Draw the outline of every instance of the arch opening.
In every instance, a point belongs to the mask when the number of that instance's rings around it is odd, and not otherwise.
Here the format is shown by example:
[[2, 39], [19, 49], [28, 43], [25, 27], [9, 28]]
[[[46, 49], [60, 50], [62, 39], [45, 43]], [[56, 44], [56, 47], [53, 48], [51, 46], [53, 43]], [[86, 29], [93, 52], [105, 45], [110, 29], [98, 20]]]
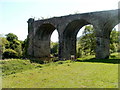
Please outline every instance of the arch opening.
[[52, 34], [51, 36], [50, 45], [50, 53], [52, 57], [58, 57], [58, 53], [59, 49], [58, 51], [59, 46], [59, 42], [58, 39], [59, 41], [58, 35], [59, 37], [57, 30], [55, 29]]
[[51, 24], [42, 24], [38, 29], [35, 35], [41, 40], [50, 40], [51, 35], [52, 33], [56, 28]]
[[82, 30], [80, 30], [83, 26], [91, 24], [85, 20], [81, 19], [82, 20], [75, 20], [68, 24], [65, 30], [64, 35], [64, 44], [65, 42], [64, 49], [65, 49], [64, 53], [67, 53], [65, 55], [67, 56], [64, 56], [68, 59], [70, 59], [73, 54], [75, 59], [76, 58], [77, 58], [76, 46], [77, 42], [76, 44], [77, 38], [77, 33]]
[[34, 57], [39, 57], [37, 58], [46, 57], [51, 57], [50, 52], [51, 54], [50, 44], [51, 46], [51, 39], [50, 41], [51, 37], [51, 36], [54, 30], [56, 29], [55, 26], [49, 23], [45, 23], [47, 24], [43, 24], [39, 27], [38, 28], [35, 34], [34, 43]]
[[65, 35], [65, 37], [71, 37], [73, 33], [74, 34], [78, 34], [77, 33], [80, 29], [81, 28], [85, 25], [91, 24], [85, 20], [81, 19], [82, 20], [75, 20], [69, 23], [66, 28], [64, 33]]
[[115, 59], [117, 59], [119, 58], [115, 56], [119, 56], [118, 55], [120, 52], [120, 40], [119, 42], [120, 38], [120, 23], [118, 24], [113, 28], [111, 29], [110, 34], [110, 50], [109, 48], [110, 53], [110, 57], [108, 58], [113, 58], [113, 55]]
[[96, 43], [95, 31], [93, 27], [93, 25], [89, 24], [84, 26], [79, 30], [79, 32], [77, 34], [77, 39], [76, 46], [77, 48], [76, 49], [77, 53], [76, 54], [77, 58], [80, 58], [86, 56], [90, 56], [95, 57], [95, 53]]

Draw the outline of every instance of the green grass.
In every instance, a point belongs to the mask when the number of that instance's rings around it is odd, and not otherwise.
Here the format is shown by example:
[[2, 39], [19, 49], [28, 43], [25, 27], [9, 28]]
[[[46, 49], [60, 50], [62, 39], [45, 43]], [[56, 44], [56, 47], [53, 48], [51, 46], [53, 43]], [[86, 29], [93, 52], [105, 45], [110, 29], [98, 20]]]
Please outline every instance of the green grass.
[[[109, 60], [112, 59], [116, 59], [114, 60], [118, 59], [116, 60], [120, 59], [120, 53], [116, 53], [118, 52], [110, 54], [109, 59]], [[87, 60], [95, 58], [95, 55], [91, 55], [87, 56], [83, 56], [82, 58], [78, 58], [78, 60]], [[105, 60], [104, 58], [103, 60]], [[99, 60], [98, 59], [98, 61], [99, 61]]]
[[26, 60], [16, 59], [9, 59], [11, 60], [8, 59], [6, 60], [0, 61], [1, 66], [0, 66], [2, 69], [2, 76], [13, 74], [20, 72], [22, 72], [28, 70], [37, 68], [41, 68], [42, 66], [42, 65], [35, 63], [31, 63], [30, 60]]
[[89, 56], [85, 57], [87, 56], [80, 58], [78, 58], [77, 61], [80, 62], [85, 62], [98, 63], [109, 63], [116, 64], [120, 64], [120, 54], [119, 56], [120, 53], [112, 53], [109, 58], [110, 59], [95, 59], [95, 56], [93, 55]]
[[[117, 60], [118, 61], [119, 59], [117, 55], [118, 54], [114, 54], [114, 57], [112, 57], [111, 58], [109, 62], [105, 62], [106, 60], [102, 60], [94, 61], [97, 59], [93, 59], [92, 60], [93, 56], [83, 57], [85, 58], [80, 58], [75, 62], [71, 62], [70, 60], [64, 61], [60, 61], [52, 63], [46, 64], [42, 64], [32, 63], [28, 60], [19, 60], [1, 61], [3, 64], [3, 69], [5, 64], [7, 68], [7, 66], [10, 67], [12, 67], [13, 69], [8, 69], [10, 70], [5, 69], [4, 73], [8, 73], [8, 71], [14, 71], [14, 68], [15, 70], [14, 66], [16, 66], [20, 67], [20, 64], [23, 69], [17, 68], [19, 69], [15, 69], [16, 73], [7, 74], [3, 74], [4, 76], [2, 77], [3, 81], [2, 87], [5, 88], [117, 88], [118, 86], [118, 63], [113, 63]], [[23, 63], [27, 63], [26, 64], [24, 67]], [[15, 64], [13, 67], [13, 62]], [[21, 71], [18, 70], [20, 69]], [[114, 58], [114, 61], [113, 59]]]

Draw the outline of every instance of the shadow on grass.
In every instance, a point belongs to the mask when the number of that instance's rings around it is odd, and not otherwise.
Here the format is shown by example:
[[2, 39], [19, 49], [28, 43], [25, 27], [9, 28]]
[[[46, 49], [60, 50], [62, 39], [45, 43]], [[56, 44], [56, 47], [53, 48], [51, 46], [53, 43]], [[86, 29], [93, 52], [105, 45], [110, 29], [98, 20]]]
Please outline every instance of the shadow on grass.
[[109, 63], [116, 64], [120, 64], [120, 59], [100, 59], [90, 58], [92, 59], [80, 60], [77, 59], [76, 62], [91, 62], [96, 63], [94, 62], [101, 63]]
[[[45, 58], [38, 58], [40, 59], [35, 58], [37, 59], [31, 58], [33, 59], [30, 59], [31, 64], [32, 63], [45, 64], [44, 60], [45, 62], [46, 60], [43, 59]], [[55, 62], [60, 61], [58, 59], [54, 58], [49, 59], [51, 60], [47, 60], [50, 61], [46, 63]], [[54, 59], [52, 60], [50, 59]]]
[[[94, 57], [92, 58], [92, 57], [87, 57], [87, 56], [85, 58], [79, 58], [77, 60], [75, 60], [76, 62], [92, 62], [92, 63], [95, 63], [96, 62], [96, 63], [111, 63], [111, 64], [120, 64], [120, 59], [119, 59], [120, 58], [119, 55], [110, 55], [110, 57], [109, 57], [110, 59], [97, 59], [95, 58]], [[46, 58], [32, 58], [30, 60], [31, 63], [39, 63], [39, 64], [45, 64], [44, 61]], [[67, 60], [60, 60], [58, 58], [50, 58], [50, 60], [51, 62], [58, 62], [59, 65], [59, 61], [62, 61], [62, 63]], [[50, 63], [50, 62], [47, 62]], [[49, 60], [48, 60], [49, 61]], [[52, 61], [51, 61], [52, 60]]]
[[33, 63], [43, 64], [45, 63], [41, 60], [37, 59], [30, 59], [30, 62]]

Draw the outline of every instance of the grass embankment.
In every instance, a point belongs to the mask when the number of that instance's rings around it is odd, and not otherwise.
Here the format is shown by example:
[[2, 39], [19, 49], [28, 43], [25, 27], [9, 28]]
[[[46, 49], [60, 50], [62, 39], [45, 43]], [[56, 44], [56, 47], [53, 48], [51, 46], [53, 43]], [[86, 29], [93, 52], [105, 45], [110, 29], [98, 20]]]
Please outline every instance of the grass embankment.
[[42, 66], [42, 65], [35, 63], [31, 63], [30, 60], [26, 60], [16, 59], [9, 59], [11, 60], [6, 60], [0, 61], [1, 66], [0, 67], [2, 67], [2, 76], [4, 76], [17, 73], [19, 72], [23, 72], [24, 71], [33, 69], [37, 68], [41, 68]]
[[[11, 65], [8, 65], [9, 68], [10, 66], [14, 69], [9, 69], [7, 72], [7, 69], [4, 71], [3, 75], [3, 88], [117, 88], [118, 86], [118, 61], [119, 58], [116, 53], [114, 56], [114, 62], [112, 56], [110, 60], [106, 60], [110, 62], [106, 62], [102, 60], [94, 61], [97, 59], [90, 59], [94, 57], [90, 56], [92, 57], [79, 58], [78, 61], [74, 62], [70, 62], [70, 60], [64, 61], [60, 61], [43, 65], [42, 64], [30, 63], [29, 60], [18, 60], [19, 63], [18, 63], [18, 67], [23, 67], [23, 69], [17, 68], [15, 73], [11, 73], [11, 75], [7, 74], [4, 74], [5, 73], [11, 72], [14, 71], [15, 68], [14, 67], [17, 66], [17, 64], [15, 64], [15, 62], [17, 63], [17, 60], [5, 61], [1, 61], [2, 63], [2, 67], [3, 69], [5, 64], [7, 68], [7, 62]], [[24, 66], [22, 62], [26, 63]], [[14, 63], [14, 66], [12, 64]], [[116, 58], [118, 59], [115, 59]], [[91, 61], [88, 61], [89, 60]], [[114, 63], [115, 62], [117, 63]]]

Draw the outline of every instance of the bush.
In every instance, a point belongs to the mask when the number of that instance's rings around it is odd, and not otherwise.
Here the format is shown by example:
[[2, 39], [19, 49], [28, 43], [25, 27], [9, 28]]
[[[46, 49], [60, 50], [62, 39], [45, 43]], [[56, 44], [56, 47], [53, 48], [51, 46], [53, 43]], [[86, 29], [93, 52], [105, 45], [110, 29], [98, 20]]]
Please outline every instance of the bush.
[[6, 49], [3, 54], [3, 59], [6, 58], [17, 58], [18, 57], [18, 53], [15, 51], [11, 49]]

